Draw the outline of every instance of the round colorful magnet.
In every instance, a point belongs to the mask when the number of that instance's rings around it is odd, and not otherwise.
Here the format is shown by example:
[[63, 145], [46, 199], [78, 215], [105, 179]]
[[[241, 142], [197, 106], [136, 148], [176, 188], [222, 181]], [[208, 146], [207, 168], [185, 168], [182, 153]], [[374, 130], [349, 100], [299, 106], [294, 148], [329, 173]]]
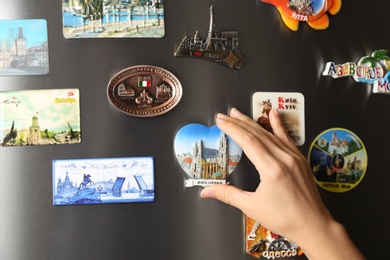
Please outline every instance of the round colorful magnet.
[[308, 159], [310, 164], [316, 181], [319, 186], [328, 191], [339, 193], [349, 191], [358, 185], [364, 177], [367, 167], [368, 162], [367, 153], [364, 145], [357, 135], [347, 129], [339, 128], [333, 128], [320, 133], [313, 142], [310, 149]]
[[226, 179], [234, 170], [240, 161], [242, 153], [242, 149], [231, 139], [226, 135], [216, 126], [208, 127], [201, 124], [189, 124], [180, 129], [176, 135], [174, 143], [175, 154], [180, 165], [186, 174], [187, 178], [185, 182], [185, 187], [200, 186], [206, 186], [214, 184], [226, 184]]
[[160, 67], [145, 65], [140, 65], [127, 68], [116, 74], [110, 81], [107, 88], [107, 93], [109, 101], [118, 109], [122, 112], [129, 115], [139, 117], [151, 117], [163, 114], [174, 108], [178, 103], [182, 96], [182, 89], [180, 81], [170, 72]]
[[337, 14], [341, 7], [341, 0], [259, 0], [267, 3], [274, 5], [279, 11], [283, 21], [288, 28], [294, 31], [298, 31], [298, 25], [300, 21], [306, 22], [314, 29], [318, 30], [322, 30], [326, 29], [329, 25], [329, 19], [326, 13], [328, 12], [333, 15]]

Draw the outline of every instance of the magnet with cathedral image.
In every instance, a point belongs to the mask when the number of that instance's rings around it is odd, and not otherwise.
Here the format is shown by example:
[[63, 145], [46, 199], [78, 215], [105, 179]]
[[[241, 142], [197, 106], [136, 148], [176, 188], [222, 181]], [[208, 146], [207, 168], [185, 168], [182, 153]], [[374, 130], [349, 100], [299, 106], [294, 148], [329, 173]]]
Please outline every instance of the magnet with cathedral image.
[[186, 174], [185, 187], [200, 186], [207, 186], [215, 184], [226, 184], [227, 177], [234, 171], [240, 160], [242, 155], [242, 150], [230, 137], [226, 135], [215, 125], [210, 127], [200, 124], [189, 124], [180, 129], [176, 135], [174, 143], [174, 148], [176, 157], [181, 167]]
[[25, 90], [17, 91], [4, 91], [0, 92], [0, 141], [2, 146], [16, 146], [66, 144], [76, 144], [81, 142], [80, 113], [80, 105], [79, 90], [75, 88], [70, 89]]

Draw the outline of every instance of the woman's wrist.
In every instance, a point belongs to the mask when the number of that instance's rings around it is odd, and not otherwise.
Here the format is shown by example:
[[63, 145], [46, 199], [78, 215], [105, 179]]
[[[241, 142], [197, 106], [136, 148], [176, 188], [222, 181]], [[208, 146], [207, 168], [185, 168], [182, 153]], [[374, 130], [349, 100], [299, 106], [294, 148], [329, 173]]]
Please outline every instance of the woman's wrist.
[[320, 259], [328, 259], [337, 260], [352, 259], [356, 260], [365, 259], [364, 257], [356, 247], [349, 236], [344, 226], [338, 222], [332, 219], [326, 223], [322, 223], [325, 225], [319, 230], [321, 231], [312, 232], [312, 235], [307, 237], [308, 238], [299, 239], [298, 245], [301, 247], [308, 258], [313, 260]]

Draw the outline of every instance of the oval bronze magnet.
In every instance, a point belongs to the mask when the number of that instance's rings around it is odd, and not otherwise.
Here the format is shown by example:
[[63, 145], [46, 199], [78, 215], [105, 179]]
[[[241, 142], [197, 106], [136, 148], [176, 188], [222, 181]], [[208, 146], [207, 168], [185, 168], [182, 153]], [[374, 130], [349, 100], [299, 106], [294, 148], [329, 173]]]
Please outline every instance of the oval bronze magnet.
[[129, 115], [139, 117], [151, 117], [163, 114], [174, 108], [178, 103], [182, 96], [182, 89], [180, 81], [170, 72], [160, 67], [145, 65], [140, 65], [127, 68], [119, 72], [108, 82], [107, 93], [109, 101], [118, 109], [122, 112]]

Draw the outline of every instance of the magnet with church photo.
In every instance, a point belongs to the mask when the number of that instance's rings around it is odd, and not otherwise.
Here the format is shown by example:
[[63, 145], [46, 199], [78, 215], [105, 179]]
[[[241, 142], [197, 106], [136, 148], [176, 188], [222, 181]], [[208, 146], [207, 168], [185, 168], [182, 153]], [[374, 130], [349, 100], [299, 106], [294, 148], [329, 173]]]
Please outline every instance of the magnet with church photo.
[[0, 91], [0, 141], [2, 146], [26, 146], [64, 144], [77, 144], [81, 142], [80, 109], [79, 89], [75, 88], [70, 89], [55, 89], [33, 90], [7, 91]]
[[177, 132], [174, 143], [174, 147], [176, 158], [186, 177], [185, 182], [185, 187], [200, 186], [207, 186], [215, 184], [226, 184], [228, 176], [233, 172], [240, 161], [242, 154], [242, 150], [230, 137], [225, 134], [215, 125], [211, 127], [195, 123], [184, 126]]
[[49, 61], [48, 38], [47, 21], [44, 19], [26, 19], [22, 20], [0, 20], [0, 76], [40, 75], [44, 75], [49, 73]]

